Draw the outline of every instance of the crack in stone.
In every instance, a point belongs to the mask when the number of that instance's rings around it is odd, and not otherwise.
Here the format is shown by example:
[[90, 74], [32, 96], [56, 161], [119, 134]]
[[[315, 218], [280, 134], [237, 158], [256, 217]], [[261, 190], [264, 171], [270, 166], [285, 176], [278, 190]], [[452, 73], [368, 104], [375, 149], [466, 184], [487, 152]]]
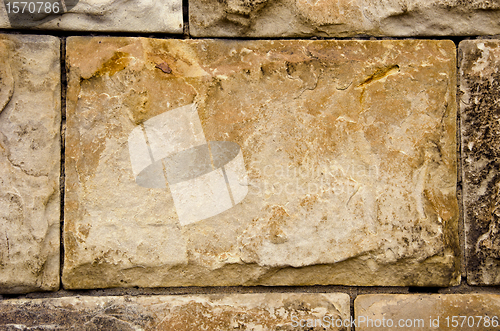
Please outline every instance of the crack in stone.
[[10, 65], [6, 60], [3, 64], [4, 68], [0, 74], [0, 115], [10, 102], [12, 98], [15, 89], [14, 84], [14, 80], [11, 71]]
[[25, 169], [19, 164], [16, 163], [12, 160], [11, 159], [10, 155], [7, 155], [7, 159], [12, 166], [13, 167], [21, 171], [27, 175], [31, 177], [39, 178], [44, 177], [48, 178], [49, 176], [45, 174], [37, 174]]
[[384, 78], [396, 72], [397, 71], [399, 73], [400, 69], [399, 65], [393, 65], [378, 70], [367, 78], [361, 83], [356, 87], [364, 87], [369, 84], [376, 81]]

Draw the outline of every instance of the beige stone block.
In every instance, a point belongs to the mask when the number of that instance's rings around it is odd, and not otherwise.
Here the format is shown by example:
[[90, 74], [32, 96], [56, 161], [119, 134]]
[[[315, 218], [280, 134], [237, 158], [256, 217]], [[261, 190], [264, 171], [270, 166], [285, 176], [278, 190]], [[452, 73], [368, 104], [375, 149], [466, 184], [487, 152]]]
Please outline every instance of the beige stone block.
[[500, 33], [500, 5], [499, 1], [419, 0], [285, 0], [280, 1], [266, 0], [249, 1], [239, 0], [220, 1], [216, 0], [190, 0], [189, 7], [190, 32], [194, 36], [200, 37], [231, 36], [266, 37], [295, 37], [312, 36], [331, 37], [374, 36], [435, 36], [492, 35]]
[[[349, 330], [350, 307], [348, 294], [271, 294], [267, 294], [240, 294], [210, 295], [115, 297], [74, 297], [51, 299], [17, 300], [16, 299], [0, 301], [0, 328], [10, 330], [47, 330], [105, 330], [109, 331], [146, 330], [164, 331], [221, 330], [297, 330], [301, 325], [306, 326], [315, 324], [323, 330]], [[345, 323], [346, 327], [340, 325]]]
[[56, 290], [59, 286], [60, 199], [59, 190], [60, 156], [60, 44], [58, 38], [47, 36], [17, 35], [0, 35], [0, 293], [15, 293], [42, 290]]
[[451, 41], [239, 41], [72, 37], [67, 39], [68, 89], [67, 110], [64, 286], [70, 288], [137, 286], [298, 285], [315, 284], [445, 286], [459, 282], [456, 182], [456, 158], [455, 47]]
[[140, 32], [174, 33], [179, 34], [183, 32], [182, 0], [141, 1], [107, 0], [70, 0], [20, 1], [4, 0], [0, 10], [0, 28], [78, 31]]
[[499, 175], [500, 145], [500, 118], [497, 105], [500, 100], [499, 90], [500, 76], [500, 40], [468, 40], [460, 43], [460, 101], [462, 136], [462, 158], [464, 209], [466, 236], [467, 272], [467, 280], [469, 284], [478, 285], [500, 285], [500, 211], [498, 207], [500, 198], [499, 193], [500, 179]]
[[418, 294], [404, 295], [383, 294], [379, 295], [359, 295], [354, 302], [354, 307], [356, 330], [362, 331], [375, 330], [407, 329], [414, 330], [498, 330], [500, 326], [500, 296], [489, 294], [462, 294], [422, 295]]

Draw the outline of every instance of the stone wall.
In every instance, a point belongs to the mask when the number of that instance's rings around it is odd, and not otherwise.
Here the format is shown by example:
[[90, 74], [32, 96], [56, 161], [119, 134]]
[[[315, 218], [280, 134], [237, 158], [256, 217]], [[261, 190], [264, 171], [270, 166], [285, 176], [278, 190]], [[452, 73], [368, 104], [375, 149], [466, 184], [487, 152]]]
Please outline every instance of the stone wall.
[[379, 330], [402, 329], [437, 330], [498, 330], [500, 323], [500, 145], [500, 36], [500, 3], [496, 1], [234, 0], [82, 1], [5, 2], [0, 7], [0, 322], [0, 330]]

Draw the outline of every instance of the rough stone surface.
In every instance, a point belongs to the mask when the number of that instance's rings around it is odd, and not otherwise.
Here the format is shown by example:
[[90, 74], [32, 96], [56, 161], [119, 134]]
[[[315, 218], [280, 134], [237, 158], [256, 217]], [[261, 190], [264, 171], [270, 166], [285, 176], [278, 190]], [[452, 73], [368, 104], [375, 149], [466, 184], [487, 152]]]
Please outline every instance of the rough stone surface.
[[[32, 1], [27, 1], [26, 7], [20, 2], [8, 0], [3, 0], [3, 4], [0, 8], [0, 28], [19, 28], [79, 31], [144, 32], [175, 33], [182, 33], [183, 29], [182, 6], [182, 0], [140, 1], [108, 0], [53, 0], [43, 1], [43, 6], [39, 7], [42, 2]], [[20, 9], [15, 9], [14, 2]]]
[[[456, 182], [456, 65], [454, 44], [449, 41], [253, 41], [163, 40], [135, 38], [72, 37], [67, 40], [67, 63], [69, 67], [66, 150], [65, 255], [63, 285], [68, 288], [139, 286], [273, 285], [280, 284], [415, 285], [445, 286], [459, 282]], [[225, 145], [212, 144], [209, 152], [205, 141], [226, 141]], [[223, 166], [217, 165], [220, 157], [234, 160]], [[229, 147], [227, 154], [218, 151]]]
[[364, 35], [381, 36], [410, 36], [491, 35], [500, 33], [500, 2], [479, 0], [468, 1], [458, 0], [329, 0], [283, 0], [279, 1], [267, 0], [230, 0], [226, 1], [210, 0], [192, 0], [189, 5], [190, 31], [193, 36], [231, 36], [276, 37], [318, 36], [329, 37], [344, 37]]
[[[500, 295], [482, 294], [465, 294], [421, 295], [416, 294], [405, 295], [380, 294], [382, 295], [359, 295], [354, 302], [354, 309], [356, 324], [356, 330], [362, 331], [375, 330], [409, 329], [414, 330], [498, 330], [500, 325]], [[379, 326], [382, 322], [386, 325]], [[393, 327], [389, 326], [393, 323]]]
[[0, 35], [0, 293], [13, 293], [57, 289], [59, 285], [60, 200], [59, 196], [60, 142], [60, 68], [59, 63], [60, 45], [58, 39], [50, 36], [29, 36]]
[[230, 294], [224, 295], [176, 296], [125, 297], [75, 297], [52, 299], [14, 300], [0, 301], [0, 330], [101, 330], [116, 331], [139, 330], [175, 331], [210, 330], [306, 330], [306, 326], [297, 328], [298, 322], [304, 325], [321, 322], [324, 328], [314, 327], [307, 330], [351, 330], [349, 327], [331, 327], [332, 321], [349, 319], [350, 311], [349, 296], [345, 294]]
[[462, 140], [463, 188], [466, 236], [467, 272], [469, 284], [500, 285], [500, 175], [500, 115], [498, 103], [500, 102], [500, 40], [471, 40], [460, 42], [460, 100]]

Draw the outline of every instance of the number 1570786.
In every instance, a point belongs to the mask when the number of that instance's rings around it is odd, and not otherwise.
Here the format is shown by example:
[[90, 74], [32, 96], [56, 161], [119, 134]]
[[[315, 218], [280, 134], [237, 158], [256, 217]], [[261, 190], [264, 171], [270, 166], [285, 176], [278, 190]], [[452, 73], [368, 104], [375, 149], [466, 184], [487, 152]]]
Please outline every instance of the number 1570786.
[[59, 13], [60, 9], [59, 2], [37, 2], [31, 1], [33, 2], [9, 2], [5, 3], [7, 11], [7, 13], [21, 14], [26, 13], [34, 14], [37, 13], [41, 14], [43, 13], [48, 14], [55, 13]]

